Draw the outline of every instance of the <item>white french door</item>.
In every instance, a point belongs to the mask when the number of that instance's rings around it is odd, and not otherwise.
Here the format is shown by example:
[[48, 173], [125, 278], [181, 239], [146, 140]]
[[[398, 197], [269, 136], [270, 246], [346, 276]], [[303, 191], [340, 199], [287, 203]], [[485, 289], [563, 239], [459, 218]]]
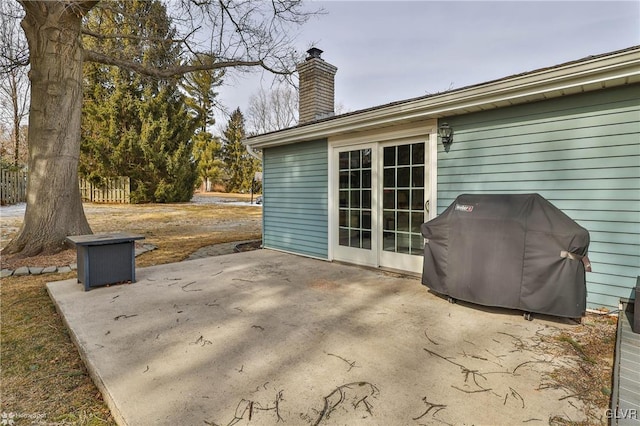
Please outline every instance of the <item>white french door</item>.
[[377, 253], [377, 248], [379, 244], [379, 236], [376, 231], [378, 219], [375, 206], [380, 203], [377, 188], [378, 184], [376, 158], [376, 144], [352, 146], [335, 150], [334, 160], [337, 165], [337, 172], [336, 187], [333, 188], [337, 204], [332, 211], [337, 219], [334, 231], [334, 257], [338, 260], [346, 261], [369, 266], [378, 266]]
[[382, 178], [380, 189], [382, 193], [381, 205], [379, 211], [382, 219], [380, 223], [379, 230], [382, 234], [379, 256], [379, 262], [380, 266], [419, 273], [422, 269], [423, 263], [424, 239], [421, 234], [420, 227], [425, 220], [428, 207], [427, 195], [426, 151], [424, 142], [399, 144], [385, 144], [380, 147], [381, 155], [379, 161]]
[[424, 240], [420, 233], [420, 226], [426, 219], [428, 183], [426, 144], [422, 142], [395, 142], [353, 145], [334, 149], [333, 159], [335, 166], [333, 185], [333, 199], [337, 200], [333, 209], [333, 257], [337, 260], [372, 266], [380, 266], [414, 272], [421, 272]]

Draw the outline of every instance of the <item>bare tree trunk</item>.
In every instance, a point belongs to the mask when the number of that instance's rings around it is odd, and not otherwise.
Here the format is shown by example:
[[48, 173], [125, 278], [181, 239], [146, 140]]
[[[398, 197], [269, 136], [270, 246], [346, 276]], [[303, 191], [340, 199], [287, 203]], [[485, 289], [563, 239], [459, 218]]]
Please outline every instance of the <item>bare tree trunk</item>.
[[96, 2], [23, 1], [26, 15], [22, 23], [30, 48], [31, 107], [29, 116], [27, 205], [23, 224], [18, 234], [2, 252], [6, 254], [18, 253], [22, 256], [55, 253], [65, 248], [65, 238], [69, 235], [89, 234], [91, 230], [85, 216], [80, 195], [78, 179], [78, 167], [80, 148], [80, 126], [82, 102], [82, 73], [83, 53], [80, 38], [82, 17]]
[[12, 103], [13, 111], [13, 121], [14, 153], [14, 166], [18, 166], [19, 162], [20, 140], [20, 124], [21, 118], [18, 101], [18, 83], [15, 75], [12, 71], [9, 76], [10, 80], [10, 86]]

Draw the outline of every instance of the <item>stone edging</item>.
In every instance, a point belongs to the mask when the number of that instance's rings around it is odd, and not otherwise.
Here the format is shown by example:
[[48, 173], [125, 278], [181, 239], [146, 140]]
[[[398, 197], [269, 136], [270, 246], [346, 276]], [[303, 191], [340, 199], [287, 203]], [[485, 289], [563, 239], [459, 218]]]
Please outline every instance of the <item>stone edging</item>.
[[[6, 269], [2, 269], [0, 272], [0, 278], [15, 276], [38, 275], [52, 273], [63, 273], [77, 270], [77, 263], [73, 263], [68, 265], [60, 266], [41, 267], [27, 266], [20, 267], [14, 270]], [[138, 256], [149, 251], [155, 250], [158, 247], [152, 244], [145, 243], [135, 249], [135, 256]]]

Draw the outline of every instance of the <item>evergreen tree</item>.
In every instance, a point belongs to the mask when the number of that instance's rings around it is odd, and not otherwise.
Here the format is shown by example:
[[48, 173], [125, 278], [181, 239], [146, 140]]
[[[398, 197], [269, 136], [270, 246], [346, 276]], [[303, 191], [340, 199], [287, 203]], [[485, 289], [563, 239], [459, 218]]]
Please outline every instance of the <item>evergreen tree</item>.
[[193, 153], [198, 165], [197, 166], [198, 174], [200, 182], [204, 182], [208, 191], [210, 185], [214, 185], [223, 183], [226, 176], [225, 165], [222, 159], [222, 145], [219, 138], [212, 136], [208, 131], [198, 131], [193, 139], [194, 143]]
[[[299, 58], [294, 49], [293, 29], [317, 13], [306, 9], [299, 0], [280, 0], [273, 2], [258, 0], [227, 1], [205, 0], [172, 2], [170, 11], [180, 18], [181, 33], [172, 32], [165, 37], [154, 37], [151, 29], [165, 25], [165, 19], [138, 20], [119, 14], [122, 4], [111, 1], [88, 0], [19, 0], [24, 16], [20, 23], [29, 45], [28, 56], [17, 62], [30, 65], [31, 96], [28, 142], [28, 169], [37, 173], [29, 173], [27, 204], [23, 224], [17, 234], [2, 250], [3, 255], [33, 256], [39, 254], [54, 254], [67, 247], [66, 236], [88, 234], [92, 232], [83, 210], [78, 183], [84, 79], [83, 64], [89, 62], [119, 67], [133, 73], [160, 79], [167, 79], [199, 70], [256, 67], [278, 74], [292, 73]], [[196, 66], [170, 60], [157, 66], [145, 52], [160, 48], [170, 50], [167, 46], [177, 46], [184, 51], [199, 52], [218, 59], [211, 66], [201, 65]], [[142, 48], [138, 56], [121, 55], [124, 49], [101, 49], [102, 44], [130, 46], [133, 39]], [[157, 2], [147, 1], [148, 8], [165, 8]], [[106, 17], [106, 32], [95, 23]], [[113, 91], [113, 85], [106, 84], [103, 90]], [[94, 11], [100, 19], [88, 18]], [[109, 27], [116, 27], [123, 31], [111, 31]]]
[[[214, 113], [215, 99], [218, 94], [216, 90], [223, 83], [224, 70], [209, 70], [196, 71], [185, 75], [182, 81], [182, 86], [187, 94], [186, 103], [197, 122], [199, 131], [208, 131], [215, 123]], [[210, 56], [198, 55], [192, 59], [191, 64], [196, 65], [201, 64], [210, 65], [214, 63], [214, 59]]]
[[[193, 157], [191, 137], [198, 122], [185, 106], [185, 97], [179, 90], [178, 81], [147, 78], [116, 67], [87, 63], [85, 67], [85, 88], [83, 114], [81, 156], [78, 172], [98, 184], [103, 178], [123, 175], [132, 178], [131, 202], [169, 202], [188, 201], [192, 196], [197, 176], [196, 165]], [[97, 48], [136, 58], [143, 64], [158, 67], [179, 63], [179, 51], [169, 43], [153, 42], [149, 40], [171, 39], [175, 32], [163, 6], [158, 0], [148, 1], [121, 1], [110, 3], [110, 7], [96, 10], [88, 19], [87, 28], [104, 33], [115, 32], [144, 35], [145, 37], [90, 39], [89, 43], [98, 44]]]
[[228, 175], [226, 183], [226, 188], [227, 192], [247, 192], [251, 191], [251, 187], [255, 173], [260, 167], [259, 162], [254, 158], [249, 155], [242, 141], [246, 137], [244, 118], [238, 107], [231, 115], [224, 133], [226, 140], [223, 149], [223, 155]]
[[[222, 78], [225, 70], [201, 70], [186, 75], [182, 82], [182, 86], [187, 95], [185, 100], [191, 114], [197, 123], [197, 130], [193, 138], [194, 144], [193, 155], [198, 164], [197, 169], [200, 182], [204, 182], [207, 190], [212, 185], [222, 183], [224, 176], [224, 164], [222, 160], [222, 147], [219, 138], [214, 138], [210, 132], [215, 122], [214, 114], [215, 100], [217, 95], [216, 88], [222, 84]], [[201, 64], [211, 65], [215, 60], [210, 56], [198, 55], [191, 61], [192, 65]]]

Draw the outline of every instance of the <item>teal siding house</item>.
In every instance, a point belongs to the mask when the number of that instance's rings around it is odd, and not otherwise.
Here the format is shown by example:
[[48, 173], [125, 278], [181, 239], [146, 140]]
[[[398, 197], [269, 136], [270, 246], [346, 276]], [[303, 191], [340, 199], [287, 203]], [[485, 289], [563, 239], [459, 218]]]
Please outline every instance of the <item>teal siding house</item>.
[[[334, 90], [333, 81], [337, 68], [321, 59], [321, 50], [313, 48], [298, 69], [300, 77], [300, 124], [295, 127], [246, 139], [249, 149], [262, 151], [264, 188], [263, 247], [322, 259], [420, 274], [424, 244], [419, 225], [443, 212], [458, 195], [465, 193], [540, 193], [591, 233], [589, 256], [594, 270], [587, 273], [588, 308], [618, 309], [620, 302], [634, 299], [640, 275], [640, 45], [628, 49], [587, 58], [468, 87], [402, 101], [337, 116], [333, 116]], [[451, 143], [443, 144], [442, 129], [452, 129]]]
[[328, 160], [326, 139], [307, 142], [298, 146], [277, 146], [266, 150], [263, 159], [263, 193], [268, 202], [263, 204], [263, 240], [265, 247], [325, 259], [329, 258], [327, 238], [328, 220]]

